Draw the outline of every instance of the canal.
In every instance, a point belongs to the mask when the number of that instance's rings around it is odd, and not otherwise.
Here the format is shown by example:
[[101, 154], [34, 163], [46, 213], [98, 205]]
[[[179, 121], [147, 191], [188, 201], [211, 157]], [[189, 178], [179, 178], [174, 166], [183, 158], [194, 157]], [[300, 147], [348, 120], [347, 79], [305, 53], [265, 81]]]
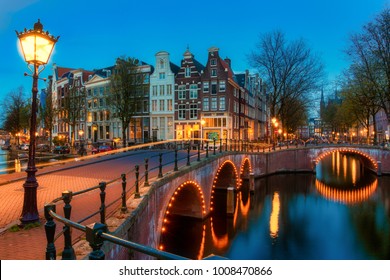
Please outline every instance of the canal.
[[270, 176], [256, 180], [254, 194], [250, 194], [248, 182], [244, 181], [240, 191], [236, 193], [235, 213], [227, 217], [225, 208], [226, 192], [217, 192], [216, 209], [210, 217], [203, 221], [180, 217], [170, 221], [169, 231], [162, 235], [160, 246], [167, 251], [195, 259], [200, 259], [212, 254], [223, 256], [230, 259], [275, 260], [293, 259], [297, 260], [382, 259], [390, 259], [390, 177], [378, 177], [363, 168], [358, 157], [337, 152], [322, 160], [316, 170], [316, 174], [283, 174]]

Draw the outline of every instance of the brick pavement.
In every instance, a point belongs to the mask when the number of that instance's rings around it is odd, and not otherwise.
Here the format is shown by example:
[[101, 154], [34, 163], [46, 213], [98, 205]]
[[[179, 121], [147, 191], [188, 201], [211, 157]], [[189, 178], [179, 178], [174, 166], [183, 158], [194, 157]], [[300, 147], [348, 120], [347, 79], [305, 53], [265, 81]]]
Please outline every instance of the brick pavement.
[[[43, 260], [45, 257], [46, 239], [44, 227], [43, 210], [44, 204], [51, 201], [55, 198], [59, 197], [64, 190], [71, 190], [74, 192], [97, 185], [102, 181], [106, 181], [120, 177], [120, 174], [130, 169], [129, 159], [129, 155], [114, 155], [116, 164], [111, 161], [107, 164], [108, 157], [104, 158], [97, 158], [86, 161], [74, 161], [64, 164], [47, 167], [38, 170], [37, 174], [37, 178], [39, 185], [37, 192], [37, 201], [38, 209], [41, 219], [41, 223], [38, 227], [29, 229], [21, 229], [16, 232], [10, 231], [11, 227], [18, 224], [23, 202], [23, 184], [27, 174], [24, 172], [0, 175], [0, 259], [3, 260]], [[84, 217], [86, 213], [91, 214], [91, 207], [95, 207], [93, 211], [97, 210], [93, 202], [100, 201], [97, 191], [97, 195], [87, 194], [83, 194], [82, 199], [72, 201], [72, 218], [77, 219]], [[57, 251], [63, 248], [63, 238], [59, 238], [56, 242]], [[119, 196], [121, 183], [117, 181], [115, 194], [109, 194]], [[57, 233], [62, 230], [62, 223], [57, 223]], [[56, 211], [61, 212], [60, 206]], [[79, 168], [68, 169], [75, 166]], [[103, 167], [97, 167], [100, 163]], [[119, 169], [123, 166], [123, 170]]]

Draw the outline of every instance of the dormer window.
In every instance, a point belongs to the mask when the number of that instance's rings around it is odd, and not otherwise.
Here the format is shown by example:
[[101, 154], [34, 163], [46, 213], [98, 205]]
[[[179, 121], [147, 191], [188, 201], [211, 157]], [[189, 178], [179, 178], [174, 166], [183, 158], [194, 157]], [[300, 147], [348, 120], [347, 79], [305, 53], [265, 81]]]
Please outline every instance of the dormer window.
[[190, 67], [186, 67], [185, 70], [185, 77], [190, 77], [191, 75], [191, 68]]

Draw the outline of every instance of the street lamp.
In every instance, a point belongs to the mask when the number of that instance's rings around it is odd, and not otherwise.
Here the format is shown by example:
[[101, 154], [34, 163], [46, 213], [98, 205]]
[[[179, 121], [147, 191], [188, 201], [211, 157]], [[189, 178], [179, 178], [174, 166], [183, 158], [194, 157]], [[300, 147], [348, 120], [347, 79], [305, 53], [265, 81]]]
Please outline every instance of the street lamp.
[[[38, 75], [43, 70], [49, 59], [55, 44], [59, 37], [56, 38], [48, 33], [43, 31], [43, 26], [38, 18], [38, 22], [34, 24], [34, 28], [29, 30], [25, 29], [21, 32], [15, 31], [19, 40], [24, 59], [27, 63], [27, 66], [32, 73], [33, 82], [32, 91], [31, 117], [30, 122], [30, 133], [28, 165], [26, 170], [27, 178], [23, 186], [24, 188], [24, 197], [23, 208], [20, 220], [24, 224], [32, 223], [39, 221], [39, 216], [37, 208], [37, 191], [38, 183], [35, 175], [37, 170], [35, 164], [36, 121], [37, 107], [38, 79]], [[29, 68], [32, 64], [33, 68]]]

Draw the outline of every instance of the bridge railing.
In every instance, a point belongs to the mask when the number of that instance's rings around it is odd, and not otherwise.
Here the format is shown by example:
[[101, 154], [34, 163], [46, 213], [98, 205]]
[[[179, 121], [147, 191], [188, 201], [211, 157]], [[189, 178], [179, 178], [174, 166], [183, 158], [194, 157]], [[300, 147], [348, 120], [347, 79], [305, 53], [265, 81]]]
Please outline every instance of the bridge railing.
[[[189, 166], [193, 163], [228, 153], [241, 152], [265, 152], [270, 151], [269, 146], [263, 143], [253, 143], [236, 140], [221, 139], [212, 141], [212, 145], [202, 139], [191, 139], [195, 141], [165, 141], [134, 146], [115, 152], [127, 152], [133, 150], [147, 149], [143, 151], [147, 156], [142, 164], [136, 164], [127, 171], [106, 182], [101, 182], [97, 185], [77, 192], [64, 191], [61, 196], [46, 204], [44, 208], [46, 222], [45, 227], [47, 243], [46, 248], [46, 259], [57, 259], [56, 243], [63, 235], [63, 249], [61, 255], [62, 259], [76, 259], [76, 254], [72, 244], [85, 237], [92, 249], [88, 256], [89, 259], [104, 259], [105, 255], [101, 248], [104, 241], [111, 242], [159, 259], [185, 259], [182, 257], [116, 237], [108, 231], [107, 218], [111, 217], [115, 212], [128, 213], [127, 203], [129, 199], [141, 199], [141, 186], [149, 187], [151, 178], [156, 179], [163, 178], [165, 174], [170, 173]], [[72, 217], [75, 198], [80, 197], [79, 203], [75, 205], [76, 213], [82, 212], [77, 207], [85, 208], [85, 204], [80, 201], [86, 195], [99, 197], [97, 206], [88, 205], [93, 211], [83, 217]], [[63, 229], [57, 233], [55, 220], [63, 223]], [[107, 199], [107, 195], [118, 193], [119, 188], [121, 193], [114, 198]], [[76, 237], [72, 236], [72, 229], [76, 229], [79, 233]], [[62, 205], [62, 212], [56, 210]], [[166, 149], [161, 149], [163, 144]], [[143, 155], [142, 150], [138, 155]]]

